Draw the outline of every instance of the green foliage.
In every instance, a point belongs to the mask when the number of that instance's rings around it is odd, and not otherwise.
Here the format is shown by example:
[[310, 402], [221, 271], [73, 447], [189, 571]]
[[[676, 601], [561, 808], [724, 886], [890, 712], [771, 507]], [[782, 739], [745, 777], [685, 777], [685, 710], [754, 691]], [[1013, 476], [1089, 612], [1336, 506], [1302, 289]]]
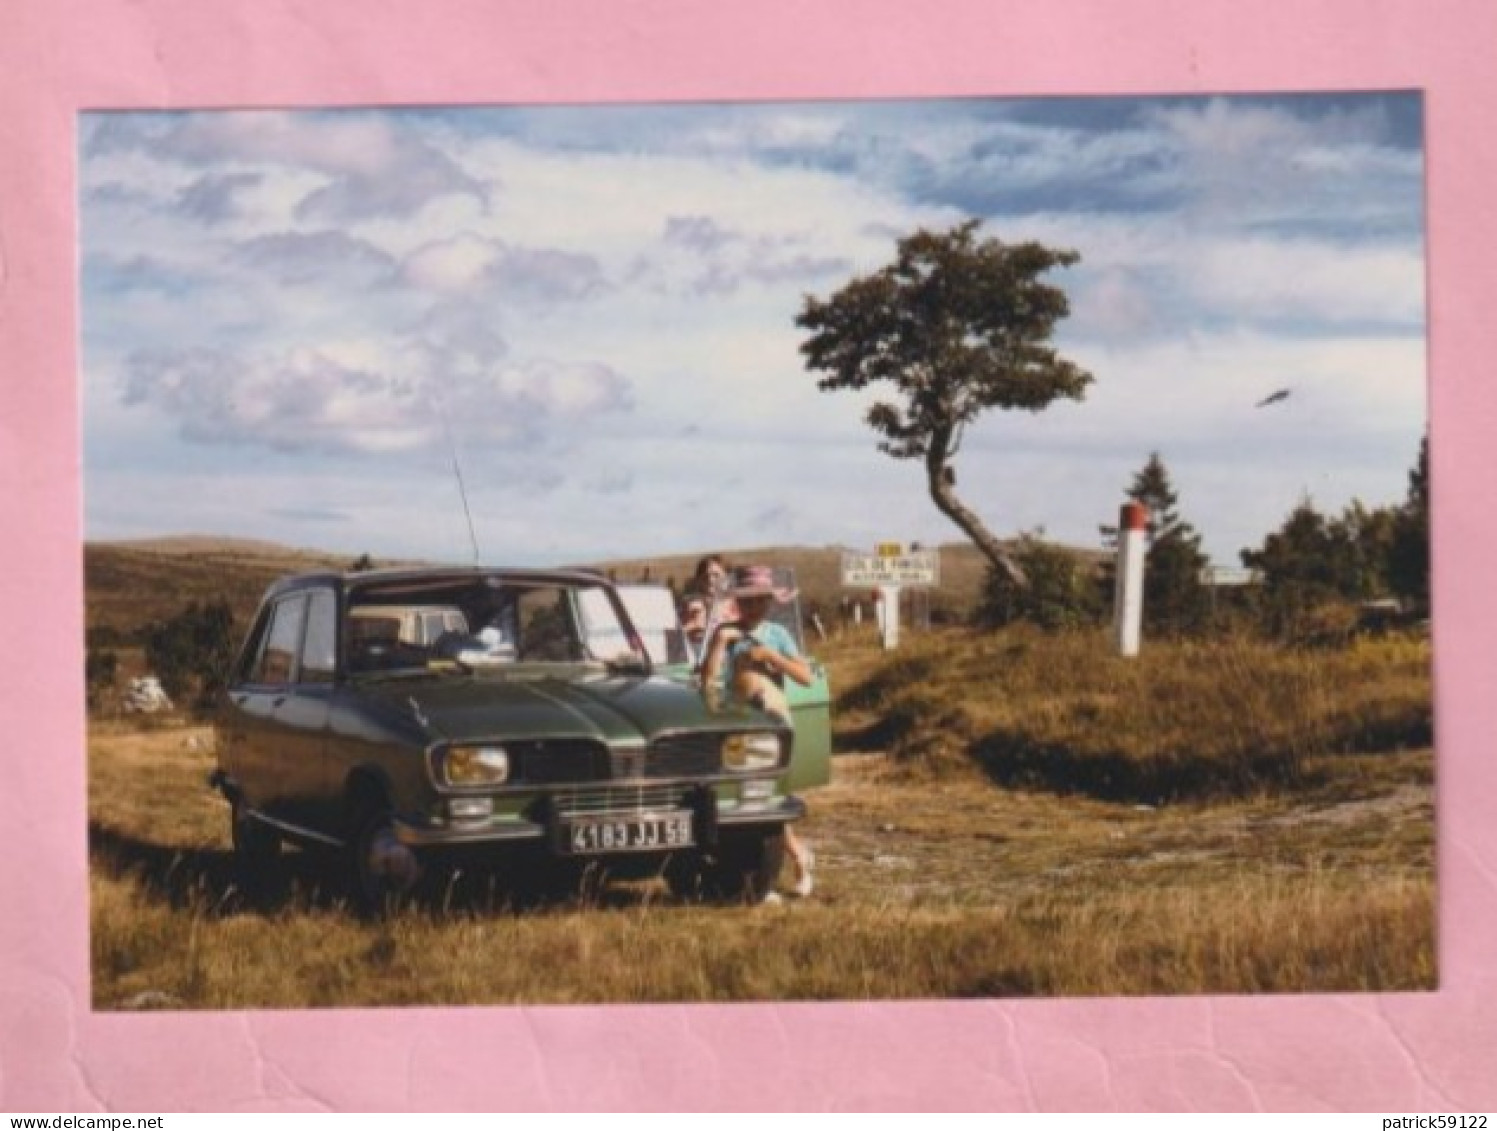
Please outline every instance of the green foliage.
[[[1151, 452], [1145, 464], [1135, 475], [1132, 483], [1125, 493], [1127, 498], [1144, 506], [1148, 513], [1146, 533], [1149, 544], [1180, 529], [1191, 531], [1191, 527], [1181, 519], [1177, 511], [1178, 498], [1167, 468], [1158, 452]], [[1117, 527], [1102, 526], [1105, 545], [1115, 546], [1118, 533]]]
[[1260, 574], [1262, 588], [1261, 611], [1265, 628], [1277, 633], [1293, 633], [1306, 625], [1318, 608], [1354, 596], [1357, 586], [1355, 547], [1346, 540], [1346, 527], [1323, 516], [1307, 498], [1296, 507], [1279, 530], [1270, 534], [1259, 549], [1242, 551], [1242, 563]]
[[1040, 411], [1058, 398], [1081, 399], [1093, 376], [1059, 355], [1050, 343], [1056, 324], [1070, 312], [1065, 291], [1041, 281], [1046, 272], [1078, 262], [1077, 253], [1029, 242], [1008, 245], [995, 238], [978, 239], [979, 220], [969, 220], [942, 234], [921, 230], [899, 241], [895, 261], [872, 274], [852, 280], [828, 299], [807, 298], [795, 324], [810, 333], [800, 346], [809, 370], [821, 372], [820, 390], [862, 390], [877, 382], [892, 387], [893, 398], [874, 403], [866, 420], [880, 437], [878, 449], [897, 459], [923, 459], [932, 500], [998, 568], [1014, 572], [1006, 551], [977, 516], [957, 499], [952, 461], [959, 452], [964, 427], [989, 408]]
[[1031, 623], [1050, 631], [1099, 624], [1103, 613], [1102, 596], [1094, 571], [1072, 553], [1063, 548], [1048, 544], [1031, 535], [1025, 535], [1011, 554], [1028, 579], [1024, 584], [1017, 583], [1007, 571], [990, 568], [976, 616], [977, 623], [987, 627], [1000, 627], [1021, 622]]
[[114, 687], [118, 670], [118, 655], [113, 651], [96, 648], [89, 648], [86, 653], [85, 670], [87, 703], [90, 708], [100, 705], [102, 695]]
[[1263, 581], [1260, 602], [1261, 621], [1270, 631], [1284, 635], [1325, 635], [1340, 605], [1344, 632], [1356, 628], [1354, 610], [1346, 614], [1346, 607], [1368, 601], [1396, 598], [1409, 613], [1427, 609], [1429, 590], [1429, 533], [1426, 440], [1409, 478], [1409, 491], [1402, 505], [1370, 509], [1356, 500], [1335, 518], [1321, 514], [1308, 498], [1301, 502], [1279, 530], [1269, 535], [1259, 549], [1242, 551], [1243, 564], [1259, 572]]
[[1414, 609], [1427, 610], [1429, 606], [1430, 542], [1428, 464], [1428, 440], [1426, 436], [1421, 445], [1418, 461], [1410, 473], [1407, 497], [1396, 517], [1387, 556], [1387, 578], [1394, 595]]
[[85, 631], [85, 646], [90, 650], [99, 650], [115, 648], [133, 643], [130, 633], [112, 625], [90, 625]]
[[1046, 271], [1078, 262], [1078, 254], [1030, 242], [1008, 245], [994, 238], [978, 241], [975, 219], [940, 234], [922, 230], [899, 241], [896, 262], [868, 276], [852, 281], [827, 301], [808, 297], [795, 323], [812, 334], [801, 346], [809, 368], [828, 374], [817, 383], [820, 389], [862, 389], [874, 382], [890, 382], [902, 403], [877, 405], [869, 412], [869, 423], [884, 437], [880, 449], [897, 458], [923, 457], [945, 436], [988, 408], [1039, 410], [1060, 396], [1080, 399], [1092, 376], [1059, 356], [1048, 343], [1056, 323], [1070, 312], [1064, 291], [1038, 280]]
[[1173, 633], [1186, 633], [1202, 628], [1210, 618], [1210, 599], [1207, 587], [1202, 580], [1202, 572], [1208, 567], [1208, 559], [1200, 548], [1200, 537], [1188, 529], [1171, 533], [1156, 540], [1147, 553], [1144, 587], [1144, 623], [1151, 630]]
[[179, 614], [164, 622], [153, 623], [146, 631], [145, 654], [147, 662], [169, 696], [179, 701], [191, 700], [203, 705], [209, 704], [224, 687], [234, 650], [233, 616], [227, 601], [221, 599], [205, 603], [192, 602]]

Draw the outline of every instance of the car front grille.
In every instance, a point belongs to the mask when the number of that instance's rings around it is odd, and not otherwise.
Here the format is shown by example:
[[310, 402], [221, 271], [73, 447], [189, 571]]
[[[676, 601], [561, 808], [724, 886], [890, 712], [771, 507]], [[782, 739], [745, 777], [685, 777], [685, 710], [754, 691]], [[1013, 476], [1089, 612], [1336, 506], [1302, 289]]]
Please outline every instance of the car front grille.
[[722, 736], [714, 734], [683, 734], [659, 739], [650, 746], [644, 768], [644, 777], [651, 778], [692, 777], [717, 774], [721, 769]]
[[527, 783], [546, 784], [597, 781], [608, 776], [609, 754], [605, 745], [585, 739], [562, 739], [516, 743], [510, 745], [518, 760], [516, 779]]
[[612, 813], [627, 813], [674, 809], [682, 807], [684, 793], [682, 787], [670, 785], [610, 785], [564, 788], [554, 791], [550, 796], [558, 812], [564, 816]]

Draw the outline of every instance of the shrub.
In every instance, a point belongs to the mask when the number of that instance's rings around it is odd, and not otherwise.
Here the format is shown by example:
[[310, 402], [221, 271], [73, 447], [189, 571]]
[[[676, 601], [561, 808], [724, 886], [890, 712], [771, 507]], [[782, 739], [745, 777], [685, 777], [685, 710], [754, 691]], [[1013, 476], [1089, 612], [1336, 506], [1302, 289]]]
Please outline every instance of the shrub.
[[118, 670], [118, 656], [115, 652], [96, 648], [89, 648], [86, 654], [85, 668], [87, 705], [91, 709], [96, 708], [101, 704], [103, 696], [114, 687]]
[[192, 602], [176, 617], [150, 625], [146, 633], [145, 658], [169, 696], [180, 702], [189, 701], [202, 705], [208, 705], [224, 687], [234, 650], [233, 630], [234, 618], [226, 600], [201, 603]]
[[1024, 535], [1011, 555], [1027, 575], [1027, 584], [1018, 584], [1004, 571], [990, 567], [976, 614], [977, 624], [987, 627], [1000, 627], [1025, 621], [1050, 631], [1100, 624], [1103, 610], [1102, 598], [1092, 569], [1069, 550], [1043, 542], [1031, 535]]

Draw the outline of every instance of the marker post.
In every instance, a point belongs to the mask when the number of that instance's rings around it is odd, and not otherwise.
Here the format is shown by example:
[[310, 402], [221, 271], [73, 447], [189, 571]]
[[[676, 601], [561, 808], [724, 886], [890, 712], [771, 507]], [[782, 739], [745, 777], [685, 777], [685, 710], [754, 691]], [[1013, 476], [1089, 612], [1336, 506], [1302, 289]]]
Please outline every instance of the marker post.
[[1120, 514], [1115, 586], [1114, 621], [1116, 644], [1119, 654], [1124, 657], [1136, 657], [1140, 651], [1143, 602], [1143, 585], [1147, 544], [1148, 509], [1140, 503], [1130, 502], [1122, 506]]
[[878, 597], [877, 602], [880, 611], [879, 620], [882, 631], [882, 646], [885, 651], [891, 651], [897, 648], [899, 641], [900, 617], [900, 587], [896, 585], [880, 585], [877, 590]]

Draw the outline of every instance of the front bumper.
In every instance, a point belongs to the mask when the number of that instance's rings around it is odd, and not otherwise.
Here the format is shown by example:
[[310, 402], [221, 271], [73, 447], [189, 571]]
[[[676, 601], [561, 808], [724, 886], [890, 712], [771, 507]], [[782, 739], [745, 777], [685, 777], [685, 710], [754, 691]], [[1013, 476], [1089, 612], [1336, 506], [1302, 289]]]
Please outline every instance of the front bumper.
[[762, 803], [721, 805], [713, 791], [705, 787], [692, 790], [680, 803], [660, 808], [571, 812], [560, 809], [552, 799], [545, 799], [522, 815], [493, 817], [486, 820], [437, 822], [397, 817], [393, 829], [400, 842], [413, 848], [434, 849], [479, 845], [536, 842], [555, 844], [559, 825], [568, 820], [626, 819], [690, 813], [695, 846], [715, 846], [718, 829], [784, 825], [806, 816], [806, 804], [796, 796], [775, 796]]

